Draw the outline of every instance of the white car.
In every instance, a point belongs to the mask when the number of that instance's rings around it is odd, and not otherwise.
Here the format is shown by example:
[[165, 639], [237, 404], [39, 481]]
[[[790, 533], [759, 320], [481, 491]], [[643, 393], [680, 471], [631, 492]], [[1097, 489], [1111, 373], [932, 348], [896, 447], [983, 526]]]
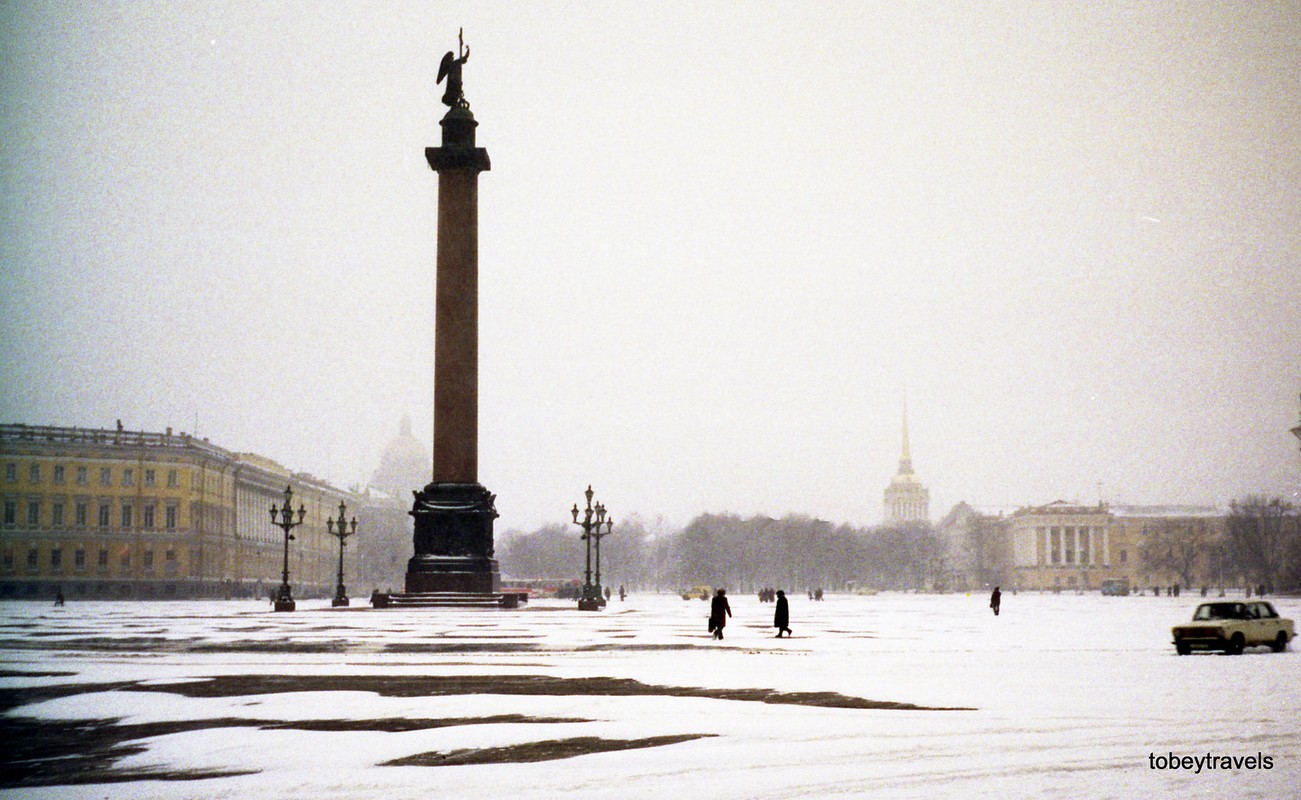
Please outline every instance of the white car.
[[1284, 651], [1295, 634], [1293, 620], [1280, 617], [1271, 604], [1264, 601], [1223, 601], [1199, 604], [1191, 622], [1176, 626], [1171, 630], [1178, 655], [1187, 655], [1195, 649], [1220, 650], [1232, 655], [1241, 654], [1246, 646], [1269, 646], [1276, 652]]

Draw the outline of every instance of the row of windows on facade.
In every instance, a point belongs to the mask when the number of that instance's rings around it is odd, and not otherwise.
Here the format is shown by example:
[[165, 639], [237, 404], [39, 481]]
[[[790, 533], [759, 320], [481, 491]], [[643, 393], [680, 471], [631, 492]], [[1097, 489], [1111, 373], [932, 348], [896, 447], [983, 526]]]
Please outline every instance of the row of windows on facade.
[[[63, 568], [63, 552], [61, 548], [55, 548], [50, 551], [49, 567], [51, 572], [60, 572]], [[29, 571], [34, 572], [39, 571], [39, 549], [32, 548], [27, 551], [26, 565]], [[86, 550], [77, 548], [73, 555], [73, 569], [79, 571], [86, 569]], [[3, 554], [3, 570], [11, 572], [15, 569], [15, 552], [11, 549], [4, 549]], [[142, 554], [142, 566], [146, 571], [154, 569], [154, 550], [145, 550]], [[98, 553], [97, 565], [100, 570], [107, 570], [109, 566], [109, 549], [100, 549]], [[120, 557], [120, 566], [124, 571], [131, 568], [131, 552], [123, 552]], [[175, 551], [170, 549], [165, 552], [165, 561], [173, 564], [177, 560]]]
[[[78, 465], [75, 469], [75, 481], [77, 485], [90, 485], [90, 468]], [[127, 487], [136, 486], [136, 468], [122, 468], [121, 473], [121, 485]], [[63, 484], [67, 483], [67, 470], [64, 464], [55, 464], [52, 469], [54, 484]], [[28, 469], [28, 479], [30, 483], [40, 483], [42, 479], [42, 463], [31, 463]], [[102, 466], [99, 470], [99, 486], [113, 486], [113, 468]], [[147, 468], [142, 471], [143, 485], [147, 487], [157, 486], [157, 469]], [[168, 488], [180, 488], [179, 469], [168, 469], [166, 479]], [[17, 463], [6, 463], [6, 482], [13, 483], [18, 481], [19, 471]]]
[[[16, 528], [19, 518], [19, 503], [15, 500], [5, 500], [3, 507], [3, 526]], [[27, 501], [26, 527], [37, 528], [41, 526], [42, 504], [39, 500]], [[66, 503], [53, 502], [50, 509], [50, 526], [57, 528], [66, 526]], [[152, 529], [157, 527], [157, 507], [153, 504], [146, 504], [141, 509], [140, 527]], [[89, 503], [78, 502], [73, 505], [73, 527], [88, 527]], [[136, 526], [135, 504], [125, 503], [120, 506], [120, 528], [132, 528]], [[101, 528], [112, 527], [112, 505], [102, 502], [98, 507], [97, 525]], [[164, 509], [164, 528], [173, 530], [178, 526], [179, 508], [175, 505], [167, 505]]]

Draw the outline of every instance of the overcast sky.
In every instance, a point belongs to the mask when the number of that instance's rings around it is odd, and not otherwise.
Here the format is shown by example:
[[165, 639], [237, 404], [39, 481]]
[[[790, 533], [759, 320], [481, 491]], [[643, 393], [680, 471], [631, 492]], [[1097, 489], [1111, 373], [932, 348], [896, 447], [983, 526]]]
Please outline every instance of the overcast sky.
[[906, 397], [914, 463], [937, 519], [960, 499], [979, 505], [1039, 504], [1062, 498], [1120, 503], [1219, 503], [1256, 491], [1295, 498], [1301, 478], [1296, 426], [1301, 364], [1301, 8], [1295, 3], [625, 3], [171, 2], [0, 4], [0, 281], [0, 422], [194, 431], [231, 450], [256, 452], [345, 486], [367, 480], [406, 412], [426, 446], [432, 439], [433, 307], [437, 180], [422, 152], [439, 141], [438, 62], [466, 30], [465, 91], [493, 165], [480, 179], [480, 472], [509, 530], [563, 521], [589, 482], [617, 520], [633, 512], [682, 524], [699, 512], [803, 513], [862, 526], [882, 519], [882, 491], [899, 464], [901, 413]]

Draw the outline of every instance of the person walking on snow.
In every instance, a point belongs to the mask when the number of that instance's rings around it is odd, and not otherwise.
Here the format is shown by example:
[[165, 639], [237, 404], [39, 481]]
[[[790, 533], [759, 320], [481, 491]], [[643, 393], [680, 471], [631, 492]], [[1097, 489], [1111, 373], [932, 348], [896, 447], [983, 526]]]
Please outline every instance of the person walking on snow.
[[1000, 614], [1001, 597], [1000, 589], [997, 585], [992, 592], [989, 605], [996, 617]]
[[788, 602], [783, 590], [776, 590], [776, 605], [773, 625], [779, 630], [776, 638], [781, 638], [784, 631], [788, 637], [793, 634], [789, 626], [789, 611]]
[[724, 639], [723, 630], [726, 624], [726, 618], [732, 615], [729, 603], [725, 595], [725, 590], [720, 588], [712, 599], [711, 606], [710, 626], [715, 639]]

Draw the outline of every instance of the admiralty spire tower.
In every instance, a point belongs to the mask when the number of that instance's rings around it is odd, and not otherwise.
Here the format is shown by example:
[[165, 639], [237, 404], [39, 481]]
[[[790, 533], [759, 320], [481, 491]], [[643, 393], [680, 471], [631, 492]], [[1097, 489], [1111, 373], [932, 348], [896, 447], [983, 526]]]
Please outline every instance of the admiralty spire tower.
[[907, 411], [906, 404], [903, 410], [902, 439], [902, 450], [897, 473], [884, 490], [884, 524], [889, 525], [929, 520], [929, 491], [916, 475], [913, 468], [910, 450]]

